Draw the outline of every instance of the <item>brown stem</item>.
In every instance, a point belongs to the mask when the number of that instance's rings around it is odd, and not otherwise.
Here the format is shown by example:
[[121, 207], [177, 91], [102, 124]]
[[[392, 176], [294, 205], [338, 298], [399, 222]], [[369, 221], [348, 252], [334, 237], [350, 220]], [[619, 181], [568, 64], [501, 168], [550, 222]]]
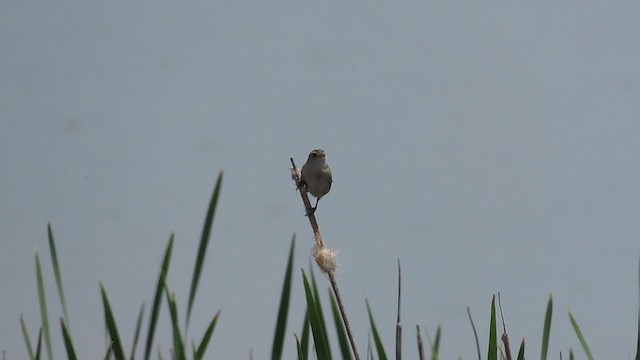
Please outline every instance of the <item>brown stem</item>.
[[[334, 268], [327, 268], [323, 266], [320, 266], [321, 270], [327, 274], [339, 308], [343, 322], [345, 326], [355, 360], [360, 360], [347, 316], [338, 287], [334, 274]], [[301, 181], [301, 173], [295, 164], [293, 158], [290, 158], [291, 164], [292, 165], [291, 172], [292, 179], [296, 182], [296, 186], [300, 193], [305, 209], [310, 209], [311, 205], [306, 187]], [[316, 246], [314, 251], [316, 255], [325, 249], [325, 244], [322, 236], [314, 213], [312, 211], [308, 216], [314, 235]], [[320, 265], [317, 256], [315, 261]]]

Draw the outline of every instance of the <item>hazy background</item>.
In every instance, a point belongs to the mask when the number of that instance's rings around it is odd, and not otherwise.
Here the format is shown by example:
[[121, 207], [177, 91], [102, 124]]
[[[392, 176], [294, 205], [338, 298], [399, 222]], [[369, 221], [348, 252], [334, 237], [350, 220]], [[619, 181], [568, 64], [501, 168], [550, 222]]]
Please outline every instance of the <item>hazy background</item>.
[[[364, 300], [369, 299], [388, 349], [393, 348], [397, 258], [403, 263], [403, 313], [406, 358], [416, 358], [415, 323], [432, 333], [442, 323], [441, 358], [475, 358], [475, 346], [465, 307], [472, 308], [485, 355], [491, 295], [500, 291], [513, 348], [526, 337], [528, 357], [539, 357], [544, 312], [549, 292], [556, 302], [549, 353], [553, 359], [572, 348], [583, 357], [566, 312], [573, 311], [596, 358], [629, 359], [634, 355], [637, 335], [640, 186], [640, 4], [633, 2], [545, 2], [532, 4], [455, 2], [305, 1], [90, 2], [84, 1], [28, 2], [11, 0], [0, 2], [0, 346], [9, 360], [27, 358], [18, 320], [23, 313], [33, 339], [39, 324], [33, 250], [39, 249], [45, 270], [55, 354], [66, 357], [57, 319], [61, 315], [48, 255], [46, 224], [51, 222], [56, 237], [75, 344], [81, 358], [100, 358], [106, 350], [99, 280], [107, 289], [126, 348], [130, 348], [138, 307], [152, 298], [162, 255], [171, 231], [177, 236], [168, 285], [175, 291], [184, 317], [193, 264], [206, 209], [218, 171], [224, 168], [225, 178], [207, 260], [195, 305], [190, 335], [199, 338], [215, 310], [223, 310], [208, 357], [222, 359], [268, 358], [291, 234], [298, 233], [295, 269], [308, 266], [313, 240], [301, 202], [289, 177], [289, 156], [303, 164], [310, 149], [324, 148], [336, 179], [331, 193], [321, 201], [317, 217], [329, 246], [340, 251], [339, 281], [361, 353], [365, 353], [369, 329]], [[293, 334], [300, 332], [305, 303], [300, 275], [296, 272], [285, 357], [296, 357]], [[164, 303], [157, 342], [166, 357], [171, 344], [167, 309]]]

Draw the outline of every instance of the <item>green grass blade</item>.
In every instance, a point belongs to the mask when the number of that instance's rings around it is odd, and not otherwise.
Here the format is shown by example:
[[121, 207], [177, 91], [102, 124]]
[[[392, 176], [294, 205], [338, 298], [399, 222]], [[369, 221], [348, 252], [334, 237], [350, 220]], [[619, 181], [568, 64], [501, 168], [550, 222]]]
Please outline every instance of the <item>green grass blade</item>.
[[125, 356], [113, 314], [105, 289], [102, 283], [100, 283], [100, 287], [103, 303], [105, 317], [105, 321], [106, 325], [111, 341], [113, 350], [113, 354], [116, 360], [125, 360]]
[[373, 350], [371, 346], [371, 335], [369, 332], [367, 348], [367, 353], [366, 358], [369, 360], [374, 360], [373, 354]]
[[323, 311], [318, 288], [312, 266], [310, 266], [311, 282], [311, 287], [315, 301], [316, 309], [317, 315], [318, 313], [319, 324], [322, 328], [322, 331], [325, 336], [326, 346], [331, 354], [331, 350], [326, 323]]
[[60, 322], [65, 346], [67, 352], [67, 356], [69, 360], [77, 360], [71, 337], [68, 331], [67, 327], [63, 318], [60, 318]]
[[309, 342], [310, 336], [310, 324], [309, 313], [308, 308], [305, 312], [305, 316], [303, 321], [303, 325], [301, 341], [301, 346], [303, 354], [303, 358], [304, 360], [308, 359]]
[[305, 273], [302, 270], [303, 279], [308, 310], [309, 310], [309, 316], [310, 324], [315, 344], [315, 348], [318, 359], [331, 359], [330, 351], [324, 327], [322, 325], [323, 321], [318, 313], [318, 307], [317, 303], [318, 299], [314, 298], [313, 292], [310, 286]]
[[144, 315], [145, 308], [145, 304], [143, 303], [142, 302], [139, 312], [136, 323], [132, 345], [130, 357], [131, 360], [135, 360], [135, 354], [137, 346], [139, 340], [139, 336], [141, 331], [141, 327]]
[[63, 312], [63, 316], [65, 321], [65, 326], [70, 334], [70, 326], [66, 303], [65, 298], [62, 281], [60, 268], [57, 255], [54, 238], [51, 227], [49, 222], [47, 226], [48, 237], [51, 257], [55, 278], [57, 289]]
[[337, 335], [339, 342], [340, 349], [343, 359], [352, 359], [350, 345], [341, 315], [334, 293], [330, 290], [328, 290], [329, 294], [332, 312], [333, 317]]
[[[637, 342], [637, 346], [635, 360], [640, 360], [640, 298], [639, 296], [638, 311], [638, 323]], [[639, 271], [638, 275], [639, 285], [638, 283], [639, 289], [639, 295], [640, 293], [640, 261], [639, 264]]]
[[169, 241], [164, 254], [160, 272], [156, 287], [156, 288], [151, 315], [149, 320], [149, 324], [146, 342], [144, 359], [149, 360], [150, 356], [151, 356], [153, 340], [157, 324], [158, 316], [161, 304], [165, 281], [169, 269], [171, 258], [174, 239], [174, 234], [171, 234]]
[[568, 312], [569, 318], [575, 332], [587, 357], [589, 360], [593, 360], [594, 359], [592, 354], [584, 337], [582, 332], [575, 319], [571, 312]]
[[107, 350], [107, 351], [104, 358], [105, 360], [109, 360], [111, 357], [113, 350], [113, 344], [112, 342], [108, 345]]
[[48, 359], [53, 360], [51, 338], [49, 328], [47, 308], [46, 300], [45, 289], [40, 262], [39, 255], [37, 250], [35, 256], [36, 264], [36, 270], [38, 293], [40, 309], [41, 313], [42, 325], [42, 330], [44, 334], [45, 345], [47, 352]]
[[35, 356], [33, 352], [31, 341], [25, 324], [23, 316], [21, 314], [20, 318], [20, 322], [22, 334], [23, 336], [30, 360], [34, 360]]
[[498, 343], [497, 334], [496, 313], [495, 300], [495, 294], [492, 299], [491, 308], [490, 328], [489, 341], [487, 360], [498, 360], [498, 352], [497, 341]]
[[203, 359], [209, 343], [211, 339], [217, 322], [220, 314], [220, 309], [214, 316], [207, 329], [199, 345], [197, 350], [195, 359]]
[[546, 360], [547, 358], [548, 348], [552, 318], [553, 308], [553, 302], [552, 297], [550, 294], [549, 298], [545, 316], [545, 320], [544, 324], [542, 341], [541, 356], [541, 360]]
[[574, 355], [572, 349], [570, 349], [569, 354], [569, 360], [574, 360]]
[[287, 263], [282, 289], [279, 308], [273, 341], [271, 359], [274, 360], [281, 360], [285, 337], [289, 306], [291, 289], [292, 275], [293, 262], [295, 246], [295, 233], [292, 238]]
[[174, 355], [174, 359], [179, 360], [186, 360], [186, 354], [182, 337], [180, 333], [179, 324], [179, 320], [177, 311], [177, 307], [175, 298], [175, 294], [170, 294], [168, 289], [165, 287], [167, 301], [170, 312], [173, 334]]
[[297, 353], [298, 357], [298, 360], [304, 360], [305, 358], [304, 353], [303, 355], [301, 344], [299, 338], [294, 333], [296, 344]]
[[524, 354], [525, 356], [525, 340], [523, 339], [521, 343], [521, 345], [518, 353], [517, 360], [525, 360]]
[[43, 334], [42, 328], [41, 328], [38, 335], [38, 339], [36, 348], [36, 352], [34, 358], [36, 360], [40, 360], [41, 356], [42, 340], [42, 332]]
[[189, 297], [187, 311], [185, 334], [187, 331], [193, 305], [205, 257], [213, 222], [215, 215], [223, 178], [223, 172], [220, 170], [209, 206], [204, 225], [194, 268]]
[[368, 300], [365, 300], [368, 314], [373, 337], [376, 348], [378, 355], [379, 360], [387, 360], [387, 356], [385, 351], [374, 320], [373, 316]]
[[436, 332], [432, 346], [432, 360], [438, 360], [439, 358], [439, 349], [441, 337], [441, 327], [442, 326], [438, 325], [436, 331]]

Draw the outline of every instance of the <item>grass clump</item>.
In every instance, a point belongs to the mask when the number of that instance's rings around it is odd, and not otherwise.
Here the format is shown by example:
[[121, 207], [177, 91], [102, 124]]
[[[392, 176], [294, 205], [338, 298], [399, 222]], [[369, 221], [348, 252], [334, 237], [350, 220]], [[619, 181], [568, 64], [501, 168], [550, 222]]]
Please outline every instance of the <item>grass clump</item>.
[[[162, 259], [150, 309], [143, 303], [139, 309], [131, 348], [127, 352], [123, 346], [106, 288], [103, 283], [99, 284], [108, 339], [103, 359], [136, 359], [139, 343], [143, 343], [142, 358], [148, 360], [153, 356], [153, 348], [162, 302], [166, 300], [171, 326], [172, 344], [168, 358], [180, 360], [205, 358], [221, 313], [220, 310], [213, 314], [204, 333], [197, 339], [188, 336], [189, 324], [206, 255], [210, 240], [223, 178], [221, 171], [216, 181], [205, 219], [198, 250], [196, 254], [186, 310], [182, 329], [177, 297], [167, 283], [174, 243], [174, 234], [170, 235]], [[276, 360], [283, 358], [285, 344], [288, 339], [295, 342], [295, 355], [299, 360], [314, 359], [332, 359], [334, 355], [329, 339], [330, 332], [337, 336], [339, 356], [344, 359], [360, 359], [334, 275], [336, 254], [327, 249], [314, 215], [310, 214], [309, 219], [316, 241], [314, 253], [325, 259], [330, 251], [331, 262], [316, 258], [317, 263], [330, 282], [329, 301], [333, 322], [333, 327], [327, 326], [319, 289], [313, 270], [301, 271], [302, 282], [307, 306], [304, 319], [299, 332], [291, 333], [287, 328], [294, 272], [295, 234], [291, 239], [274, 330], [271, 354], [271, 359]], [[48, 360], [53, 359], [51, 330], [49, 326], [47, 303], [43, 273], [38, 252], [35, 252], [36, 279], [41, 321], [34, 346], [23, 317], [20, 317], [20, 326], [29, 360], [40, 360], [45, 353]], [[488, 360], [506, 359], [511, 360], [512, 356], [499, 294], [497, 309], [495, 295], [490, 304], [489, 340], [486, 355]], [[52, 229], [48, 224], [47, 229], [49, 247], [58, 296], [63, 311], [58, 320], [67, 357], [74, 360], [78, 358], [74, 345], [54, 236]], [[387, 359], [387, 352], [375, 322], [369, 300], [364, 300], [374, 346], [368, 348], [366, 359]], [[429, 345], [426, 351], [420, 330], [420, 326], [416, 325], [416, 342], [420, 359], [439, 359], [440, 343], [442, 334], [441, 327], [437, 327], [434, 340], [429, 337]], [[553, 311], [553, 297], [549, 295], [544, 319], [540, 356], [542, 360], [547, 360]], [[402, 326], [400, 314], [400, 265], [398, 261], [398, 294], [395, 353], [398, 360], [402, 358]], [[585, 336], [572, 313], [568, 312], [569, 320], [587, 358], [594, 359]], [[309, 202], [305, 189], [300, 185], [293, 160], [292, 175], [301, 194], [304, 204]], [[469, 307], [467, 309], [478, 352], [478, 359], [482, 359], [481, 348]], [[497, 313], [499, 308], [502, 321], [502, 345], [498, 342]], [[525, 342], [523, 338], [516, 355], [517, 360], [525, 360]], [[640, 347], [640, 310], [638, 320], [638, 347]], [[145, 315], [148, 316], [145, 335], [143, 329]], [[573, 359], [574, 353], [570, 348], [568, 358]], [[640, 353], [636, 352], [635, 360], [640, 360]], [[163, 358], [163, 354], [157, 353], [158, 358]]]

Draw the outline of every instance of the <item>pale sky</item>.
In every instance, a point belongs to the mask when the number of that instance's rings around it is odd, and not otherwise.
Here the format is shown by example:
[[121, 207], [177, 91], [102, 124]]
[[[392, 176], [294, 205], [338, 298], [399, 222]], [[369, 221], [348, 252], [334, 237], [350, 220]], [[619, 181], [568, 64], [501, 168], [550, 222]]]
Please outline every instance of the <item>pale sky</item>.
[[[9, 359], [27, 358], [18, 318], [23, 314], [33, 339], [40, 324], [33, 254], [37, 248], [43, 261], [55, 355], [66, 357], [57, 319], [61, 314], [48, 253], [46, 226], [50, 221], [56, 237], [75, 344], [81, 358], [99, 358], [106, 348], [99, 281], [106, 286], [126, 350], [130, 348], [138, 307], [151, 301], [163, 251], [172, 231], [177, 235], [168, 285], [176, 292], [182, 318], [185, 314], [190, 280], [204, 217], [217, 173], [225, 169], [222, 193], [189, 334], [199, 339], [213, 313], [222, 310], [208, 358], [225, 359], [268, 358], [291, 234], [297, 233], [296, 275], [284, 358], [296, 358], [293, 334], [300, 332], [305, 305], [299, 268], [308, 266], [313, 240], [300, 199], [289, 176], [289, 156], [302, 165], [311, 149], [323, 147], [334, 174], [333, 190], [321, 201], [317, 216], [328, 245], [339, 251], [339, 281], [360, 350], [365, 351], [369, 329], [364, 298], [369, 300], [388, 351], [394, 347], [396, 260], [402, 260], [405, 357], [416, 358], [415, 323], [431, 333], [442, 324], [441, 359], [475, 359], [475, 346], [465, 307], [471, 306], [485, 355], [491, 296], [500, 290], [512, 347], [526, 337], [528, 358], [539, 357], [544, 310], [550, 292], [555, 302], [549, 357], [570, 349], [584, 357], [566, 312], [574, 313], [596, 358], [629, 359], [636, 351], [640, 235], [640, 5], [634, 2], [608, 3], [589, 1], [554, 3], [391, 2], [203, 1], [188, 4], [165, 1], [119, 2], [58, 1], [54, 3], [0, 2], [0, 286], [3, 290], [0, 315], [0, 347]], [[156, 342], [166, 359], [171, 342], [166, 303]]]

